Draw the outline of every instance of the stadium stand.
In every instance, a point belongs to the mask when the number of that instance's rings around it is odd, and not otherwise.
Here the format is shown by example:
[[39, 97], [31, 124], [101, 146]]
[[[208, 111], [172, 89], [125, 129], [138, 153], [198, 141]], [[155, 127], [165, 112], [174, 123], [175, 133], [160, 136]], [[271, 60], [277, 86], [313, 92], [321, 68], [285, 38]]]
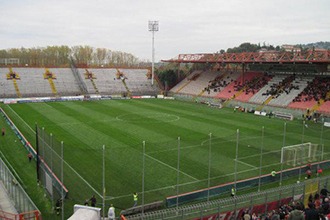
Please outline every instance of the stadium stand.
[[[96, 88], [97, 88], [99, 93], [103, 95], [104, 94], [120, 95], [121, 94], [127, 92], [127, 91], [124, 85], [120, 79], [117, 79], [116, 73], [117, 73], [116, 69], [87, 69], [95, 75], [95, 79], [93, 80], [95, 83]], [[90, 79], [85, 79], [85, 75], [84, 75], [86, 71], [85, 69], [78, 69], [83, 79], [87, 86], [87, 89], [90, 94], [95, 94], [95, 90], [94, 86], [89, 83], [85, 82], [90, 81]]]
[[67, 68], [56, 68], [52, 69], [49, 69], [50, 71], [56, 75], [56, 80], [53, 80], [55, 86], [57, 91], [58, 95], [62, 96], [63, 95], [76, 95], [81, 94], [78, 84], [75, 79], [72, 73], [71, 69]]
[[269, 81], [267, 82], [269, 83], [262, 88], [253, 96], [252, 97], [249, 101], [250, 102], [258, 104], [261, 104], [265, 102], [271, 96], [270, 92], [274, 86], [278, 86], [286, 77], [285, 75], [276, 75]]
[[313, 77], [298, 77], [288, 85], [283, 88], [282, 93], [279, 94], [278, 97], [277, 97], [273, 99], [269, 102], [269, 105], [282, 106], [284, 107], [289, 105], [294, 99], [296, 97], [307, 87], [308, 83], [312, 81], [313, 79]]
[[[82, 78], [82, 82], [78, 82], [71, 69], [69, 68], [52, 68], [48, 69], [42, 68], [15, 68], [11, 69], [7, 68], [0, 68], [0, 75], [2, 76], [0, 79], [0, 97], [4, 98], [33, 97], [75, 96], [77, 95], [86, 94], [86, 92], [81, 89], [80, 83], [82, 83], [86, 86], [88, 95], [89, 94], [121, 95], [131, 90], [133, 94], [146, 95], [155, 95], [160, 93], [160, 89], [156, 80], [153, 86], [147, 75], [149, 70], [145, 69], [122, 69], [122, 70], [126, 76], [126, 80], [118, 79], [116, 77], [116, 69], [88, 69], [94, 75], [91, 79], [85, 77], [86, 69], [77, 69]], [[16, 79], [9, 76], [11, 76], [10, 71], [15, 74]]]
[[238, 78], [235, 82], [235, 84], [234, 88], [236, 92], [235, 95], [235, 100], [246, 102], [261, 88], [270, 80], [270, 77], [261, 72], [246, 72], [245, 75], [244, 79], [244, 83], [240, 83], [243, 81], [242, 76]]
[[79, 68], [78, 71], [82, 78], [84, 83], [85, 83], [87, 90], [89, 94], [99, 94], [99, 90], [95, 82], [97, 78], [96, 74], [95, 74], [94, 70], [88, 69], [83, 69]]
[[182, 91], [184, 88], [185, 87], [193, 81], [195, 81], [200, 77], [198, 76], [202, 75], [203, 71], [193, 71], [191, 74], [181, 81], [175, 86], [170, 90], [171, 92], [176, 93], [183, 93]]
[[0, 210], [3, 212], [14, 214], [18, 214], [18, 213], [7, 193], [7, 191], [1, 179], [0, 184]]
[[287, 72], [257, 72], [249, 71], [244, 73], [244, 77], [238, 72], [232, 73], [228, 70], [223, 73], [219, 71], [195, 71], [171, 89], [172, 94], [197, 96], [228, 100], [234, 98], [235, 101], [259, 105], [257, 109], [261, 109], [266, 106], [273, 107], [298, 109], [306, 111], [309, 108], [311, 113], [317, 111], [326, 113], [330, 112], [329, 104], [330, 98], [329, 76], [314, 76], [310, 74]]
[[171, 91], [178, 93], [179, 92], [183, 94], [187, 94], [196, 96], [202, 93], [204, 90], [208, 85], [209, 81], [214, 80], [219, 74], [219, 72], [211, 71], [206, 71], [204, 72], [194, 72], [188, 76], [185, 80], [183, 80], [179, 83], [180, 85], [177, 90], [174, 90], [178, 87], [173, 88]]
[[232, 72], [222, 81], [227, 85], [221, 92], [216, 95], [216, 98], [229, 99], [235, 94], [235, 81], [237, 81], [240, 75], [240, 73], [238, 72]]
[[299, 97], [305, 101], [299, 101], [293, 100], [293, 102], [292, 102], [287, 106], [291, 108], [304, 109], [304, 110], [308, 108], [311, 109], [317, 102], [314, 100], [308, 100], [307, 98], [308, 96], [303, 95]]
[[[14, 71], [18, 72], [20, 75], [21, 80], [17, 80], [17, 83], [19, 87], [21, 93], [23, 97], [29, 97], [42, 96], [40, 95], [47, 96], [52, 96], [53, 94], [50, 86], [48, 81], [44, 79], [43, 75], [46, 69], [42, 68], [14, 68]], [[32, 83], [26, 83], [28, 82], [34, 82]]]
[[5, 98], [14, 97], [18, 97], [13, 83], [12, 81], [7, 79], [7, 74], [9, 73], [9, 69], [7, 68], [0, 68], [0, 76], [1, 74], [0, 83], [0, 91], [1, 95], [0, 96]]
[[132, 94], [133, 95], [149, 95], [158, 94], [159, 92], [159, 88], [156, 82], [153, 86], [151, 83], [151, 79], [148, 78], [148, 70], [146, 69], [119, 69], [119, 71], [123, 73], [125, 77], [125, 82], [129, 90]]
[[[221, 74], [216, 76], [213, 80], [209, 81], [208, 88], [207, 86], [204, 90], [203, 96], [214, 97], [220, 92], [224, 89], [225, 89], [227, 85], [228, 85], [235, 80], [236, 76], [232, 71], [225, 71], [225, 72]], [[233, 77], [234, 75], [234, 79]]]
[[328, 113], [329, 115], [330, 111], [330, 101], [326, 101], [319, 107], [318, 111], [321, 112]]
[[327, 109], [323, 109], [326, 107], [321, 107], [328, 101], [330, 101], [330, 97], [329, 93], [330, 89], [330, 85], [329, 83], [330, 77], [316, 76], [313, 80], [308, 82], [308, 84], [304, 89], [288, 106], [291, 108], [307, 109], [316, 110], [319, 108], [322, 108], [322, 111], [330, 111]]

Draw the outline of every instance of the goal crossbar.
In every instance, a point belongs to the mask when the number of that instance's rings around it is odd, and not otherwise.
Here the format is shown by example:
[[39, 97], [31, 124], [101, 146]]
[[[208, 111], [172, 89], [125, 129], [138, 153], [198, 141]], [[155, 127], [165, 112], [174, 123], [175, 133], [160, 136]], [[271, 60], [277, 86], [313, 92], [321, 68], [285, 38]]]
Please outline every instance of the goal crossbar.
[[310, 142], [306, 142], [308, 143], [304, 143], [293, 145], [282, 147], [281, 152], [281, 163], [286, 163], [290, 164], [290, 163], [294, 166], [299, 163], [303, 163], [307, 158], [309, 162], [310, 161], [314, 159], [316, 155], [318, 146], [317, 144], [313, 144]]

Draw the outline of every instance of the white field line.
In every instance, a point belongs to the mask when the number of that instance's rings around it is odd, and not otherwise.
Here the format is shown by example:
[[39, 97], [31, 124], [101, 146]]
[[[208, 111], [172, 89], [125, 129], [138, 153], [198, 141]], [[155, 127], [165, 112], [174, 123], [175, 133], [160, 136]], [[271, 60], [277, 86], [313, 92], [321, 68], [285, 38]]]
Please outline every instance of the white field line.
[[[148, 193], [157, 191], [161, 190], [170, 189], [174, 187], [176, 190], [176, 185], [172, 185], [174, 186], [169, 186], [145, 191], [145, 193]], [[183, 183], [185, 184], [179, 184], [179, 188], [180, 187], [191, 184], [197, 183], [200, 182], [208, 180], [206, 179], [202, 179], [204, 180], [199, 180]], [[130, 194], [126, 194], [128, 195], [123, 195], [115, 197], [111, 197], [107, 198], [110, 200], [113, 199], [117, 199], [122, 198], [129, 197], [133, 196]], [[230, 176], [236, 174], [234, 173], [229, 173], [231, 174], [227, 174], [210, 178], [210, 180], [219, 178], [224, 177]], [[237, 174], [240, 174], [246, 172], [252, 171], [258, 169], [257, 167], [255, 168], [254, 168], [242, 171], [237, 172]]]
[[[174, 187], [176, 190], [176, 185], [172, 185], [172, 186], [163, 187], [150, 190], [144, 192], [147, 193], [154, 192], [156, 191], [170, 189]], [[131, 197], [132, 195], [130, 194], [126, 194], [128, 195], [123, 195], [115, 197], [106, 197], [106, 200], [118, 199], [127, 197]], [[226, 174], [218, 176], [215, 176], [209, 179], [211, 180], [225, 177], [235, 175], [234, 171], [233, 173]], [[205, 181], [208, 179], [203, 179], [201, 180], [193, 181], [184, 183], [179, 185], [179, 187], [183, 186], [200, 182]], [[250, 169], [237, 172], [237, 174], [239, 174], [252, 171], [259, 169], [259, 167], [255, 167], [255, 168]], [[273, 164], [264, 166], [262, 167], [264, 168], [276, 165], [278, 165], [281, 163], [277, 163]], [[330, 155], [330, 153], [326, 153], [325, 155]]]
[[[173, 170], [178, 171], [177, 169], [157, 159], [153, 157], [146, 154], [145, 154], [146, 156], [155, 161]], [[179, 170], [179, 172], [195, 180], [195, 181], [199, 181], [198, 179], [186, 173]]]
[[[79, 173], [64, 160], [63, 161], [75, 174], [76, 172], [76, 175], [84, 181], [96, 194], [102, 198], [102, 195], [86, 181]], [[25, 121], [8, 105], [9, 109], [22, 121], [23, 121], [26, 126], [35, 134], [36, 133]], [[56, 155], [60, 158], [61, 158], [60, 155], [59, 155], [55, 152]]]
[[237, 162], [242, 164], [253, 168], [257, 168], [257, 167], [247, 163], [243, 162], [242, 161], [234, 159], [234, 162], [236, 160]]
[[[172, 188], [173, 190], [173, 186], [176, 190], [176, 185], [172, 185], [172, 186], [163, 187], [150, 190], [146, 191], [145, 192], [145, 193], [149, 193], [161, 190], [171, 189]], [[132, 195], [130, 194], [126, 194], [128, 195], [123, 195], [115, 197], [106, 197], [106, 200], [118, 199], [127, 197], [131, 197]], [[235, 175], [235, 172], [227, 174], [224, 175], [216, 176], [215, 176], [209, 179], [211, 180], [225, 177]], [[179, 187], [204, 181], [208, 180], [206, 179], [202, 179], [204, 180], [199, 180], [195, 181], [187, 182], [179, 185]], [[259, 167], [255, 167], [255, 168], [250, 169], [237, 172], [237, 174], [239, 174], [252, 171], [259, 169]], [[262, 167], [264, 168], [276, 165], [278, 165], [281, 163], [277, 163], [273, 164], [264, 166]], [[330, 155], [330, 153], [326, 153], [326, 155]]]
[[[258, 156], [260, 157], [260, 154], [253, 154], [255, 155], [251, 155], [243, 157], [239, 157], [239, 159], [243, 159], [250, 158]], [[273, 150], [275, 151], [271, 151], [264, 153], [264, 151], [262, 155], [271, 154], [272, 153], [281, 152], [281, 150]]]

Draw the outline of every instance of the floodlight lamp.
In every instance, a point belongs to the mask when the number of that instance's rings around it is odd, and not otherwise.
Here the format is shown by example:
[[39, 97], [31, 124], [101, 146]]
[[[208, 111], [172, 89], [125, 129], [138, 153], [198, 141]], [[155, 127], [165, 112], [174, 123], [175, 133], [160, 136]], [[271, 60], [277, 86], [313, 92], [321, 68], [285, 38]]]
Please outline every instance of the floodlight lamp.
[[149, 21], [149, 26], [148, 24], [149, 30], [150, 31], [154, 31], [152, 32], [157, 31], [159, 30], [159, 22], [157, 21]]

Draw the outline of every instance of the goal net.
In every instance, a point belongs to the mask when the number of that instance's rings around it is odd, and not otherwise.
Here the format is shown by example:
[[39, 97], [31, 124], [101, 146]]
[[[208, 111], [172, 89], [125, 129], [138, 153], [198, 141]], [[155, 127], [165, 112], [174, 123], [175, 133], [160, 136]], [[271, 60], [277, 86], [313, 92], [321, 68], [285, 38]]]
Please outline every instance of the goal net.
[[318, 160], [321, 153], [320, 148], [319, 150], [319, 145], [308, 142], [309, 143], [305, 143], [294, 145], [282, 147], [281, 152], [281, 163], [284, 163], [288, 165], [295, 166], [308, 163], [313, 162]]

